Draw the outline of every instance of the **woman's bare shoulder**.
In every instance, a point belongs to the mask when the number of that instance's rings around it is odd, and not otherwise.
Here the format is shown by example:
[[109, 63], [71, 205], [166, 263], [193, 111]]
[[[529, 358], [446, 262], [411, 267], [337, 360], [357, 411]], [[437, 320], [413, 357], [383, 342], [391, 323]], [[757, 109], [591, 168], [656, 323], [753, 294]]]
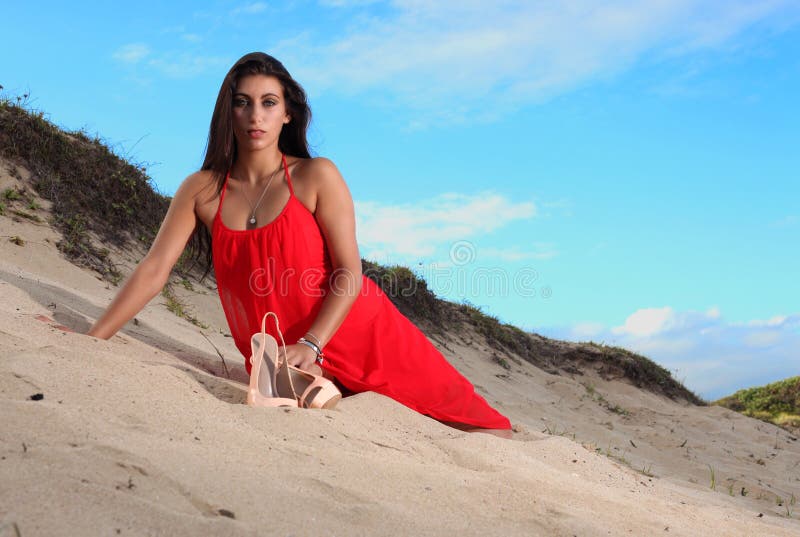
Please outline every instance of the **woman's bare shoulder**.
[[180, 193], [188, 197], [195, 198], [198, 202], [203, 203], [216, 196], [216, 181], [218, 176], [213, 172], [209, 170], [199, 170], [187, 176], [180, 185], [176, 194]]
[[309, 174], [321, 174], [338, 173], [338, 169], [332, 160], [325, 157], [313, 157], [311, 158], [295, 158], [289, 162], [290, 166], [294, 165], [296, 172], [304, 175]]
[[201, 190], [215, 183], [216, 175], [212, 170], [199, 170], [192, 173], [185, 178], [181, 186], [185, 185], [188, 189], [193, 191], [197, 190]]
[[333, 181], [342, 181], [342, 176], [334, 162], [328, 158], [322, 157], [315, 157], [306, 159], [296, 159], [295, 172], [291, 175], [294, 180], [296, 178], [301, 182], [316, 190], [320, 187]]
[[291, 166], [295, 169], [291, 173], [296, 195], [312, 213], [315, 213], [320, 198], [338, 197], [346, 194], [349, 197], [349, 191], [336, 165], [329, 159], [322, 157], [316, 157], [307, 159], [296, 159]]

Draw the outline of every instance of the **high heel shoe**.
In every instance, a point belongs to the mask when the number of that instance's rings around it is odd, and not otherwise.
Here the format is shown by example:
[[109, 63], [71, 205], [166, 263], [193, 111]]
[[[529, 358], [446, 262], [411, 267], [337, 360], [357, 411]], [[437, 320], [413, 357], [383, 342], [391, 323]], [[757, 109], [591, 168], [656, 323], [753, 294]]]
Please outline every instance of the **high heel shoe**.
[[250, 359], [251, 367], [250, 380], [246, 403], [250, 406], [261, 407], [298, 407], [298, 402], [296, 398], [287, 398], [279, 397], [276, 387], [276, 370], [275, 365], [278, 354], [278, 346], [275, 338], [265, 332], [266, 314], [262, 322], [262, 329], [260, 333], [255, 333], [251, 338], [251, 355]]
[[[288, 364], [286, 356], [285, 343], [276, 315], [272, 312], [267, 312], [262, 319], [262, 330], [251, 337], [251, 344], [253, 348], [253, 356], [267, 354], [261, 361], [266, 364], [266, 369], [270, 370], [268, 375], [271, 388], [272, 399], [281, 400], [281, 404], [261, 405], [265, 406], [298, 406], [302, 408], [332, 409], [342, 397], [341, 393], [334, 383], [324, 377], [313, 374]], [[281, 340], [281, 347], [278, 347], [277, 341], [265, 332], [266, 320], [269, 315], [275, 319], [277, 333]], [[293, 405], [286, 404], [285, 401], [293, 401]], [[251, 374], [251, 386], [253, 376], [255, 368]], [[283, 357], [279, 356], [282, 349]], [[266, 352], [261, 352], [266, 347]], [[263, 384], [267, 385], [266, 379]]]
[[333, 382], [321, 376], [318, 376], [290, 365], [285, 368], [283, 362], [279, 367], [276, 381], [277, 393], [287, 395], [301, 393], [297, 398], [298, 406], [302, 408], [330, 409], [334, 408], [341, 398], [342, 394]]

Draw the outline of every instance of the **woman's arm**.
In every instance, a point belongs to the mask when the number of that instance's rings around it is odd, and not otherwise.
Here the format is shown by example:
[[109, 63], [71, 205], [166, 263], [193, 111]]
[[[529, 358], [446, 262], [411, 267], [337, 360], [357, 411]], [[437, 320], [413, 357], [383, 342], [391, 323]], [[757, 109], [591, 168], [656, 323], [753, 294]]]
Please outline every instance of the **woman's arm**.
[[[332, 269], [330, 285], [330, 291], [325, 298], [318, 314], [309, 328], [309, 332], [319, 339], [323, 347], [331, 338], [344, 320], [361, 290], [362, 278], [361, 261], [356, 240], [355, 214], [352, 197], [343, 178], [334, 164], [326, 158], [316, 158], [306, 165], [309, 186], [316, 192], [315, 217], [322, 231], [331, 260]], [[287, 345], [287, 356], [289, 363], [303, 369], [310, 369], [314, 362], [315, 352], [305, 345]], [[314, 338], [307, 338], [315, 343]]]
[[188, 177], [181, 185], [174, 196], [156, 237], [150, 249], [103, 314], [88, 331], [88, 335], [104, 339], [109, 339], [132, 318], [155, 296], [159, 293], [166, 283], [172, 268], [181, 254], [195, 226], [195, 209], [197, 194], [208, 182], [208, 172], [198, 172]]

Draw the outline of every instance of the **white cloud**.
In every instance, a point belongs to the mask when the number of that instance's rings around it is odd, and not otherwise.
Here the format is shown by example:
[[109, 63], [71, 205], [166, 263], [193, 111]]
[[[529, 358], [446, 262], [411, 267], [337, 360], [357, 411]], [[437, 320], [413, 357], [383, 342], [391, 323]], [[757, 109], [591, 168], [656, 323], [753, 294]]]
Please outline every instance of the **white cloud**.
[[[343, 33], [319, 35], [308, 33], [277, 44], [273, 50], [290, 64], [301, 67], [296, 74], [316, 91], [368, 92], [374, 88], [389, 94], [409, 108], [425, 112], [414, 119], [414, 123], [435, 120], [470, 121], [491, 119], [523, 104], [540, 102], [595, 80], [607, 80], [645, 58], [657, 59], [725, 46], [733, 48], [736, 38], [752, 27], [779, 29], [797, 21], [800, 5], [790, 0], [754, 2], [748, 0], [704, 1], [624, 0], [520, 3], [500, 0], [487, 9], [486, 2], [455, 0], [431, 2], [416, 0], [396, 0], [385, 14], [355, 17]], [[353, 6], [354, 2], [332, 2]]]
[[800, 220], [797, 215], [788, 215], [778, 220], [771, 223], [772, 227], [783, 228], [794, 227]]
[[605, 327], [602, 323], [590, 322], [582, 322], [576, 324], [571, 327], [571, 339], [578, 339], [582, 340], [587, 339], [594, 339], [594, 337], [600, 335], [605, 331]]
[[185, 25], [173, 25], [164, 27], [161, 29], [161, 33], [170, 36], [177, 36], [182, 40], [191, 43], [198, 43], [202, 41], [203, 37], [200, 33], [189, 31]]
[[554, 201], [542, 202], [539, 204], [543, 210], [542, 216], [547, 217], [552, 216], [553, 213], [557, 211], [562, 215], [569, 217], [573, 216], [573, 203], [567, 199], [561, 199]]
[[[701, 48], [715, 47], [724, 45], [743, 29], [757, 22], [770, 20], [778, 29], [794, 22], [790, 19], [797, 17], [796, 2], [790, 0], [730, 1], [685, 2], [691, 17], [687, 21], [685, 29], [685, 40], [675, 45], [671, 51], [674, 55]], [[788, 13], [794, 16], [785, 17]]]
[[767, 330], [765, 331], [760, 331], [749, 333], [743, 338], [743, 343], [749, 347], [754, 347], [758, 348], [771, 346], [779, 342], [781, 337], [781, 332], [777, 330]]
[[599, 323], [581, 322], [569, 327], [542, 328], [542, 332], [552, 337], [581, 341], [591, 340], [622, 347], [644, 355], [671, 371], [691, 389], [710, 399], [716, 399], [745, 387], [759, 385], [800, 374], [800, 313], [789, 315], [776, 315], [769, 319], [756, 319], [745, 322], [730, 322], [725, 320], [718, 307], [714, 306], [704, 312], [690, 311], [677, 311], [670, 307], [640, 309], [630, 315], [621, 327], [607, 328]]
[[[168, 52], [154, 53], [146, 43], [131, 43], [119, 48], [112, 54], [113, 58], [130, 66], [132, 79], [150, 80], [142, 77], [142, 72], [148, 69], [156, 71], [170, 78], [190, 78], [210, 71], [217, 72], [226, 72], [232, 63], [232, 59], [216, 56], [207, 56], [185, 52]], [[179, 34], [182, 39], [192, 42], [202, 40], [201, 35], [184, 33], [182, 26], [165, 28], [162, 32]]]
[[319, 4], [325, 7], [340, 8], [348, 8], [361, 7], [377, 3], [381, 0], [320, 0]]
[[145, 43], [133, 43], [122, 46], [113, 53], [112, 57], [117, 60], [125, 63], [134, 64], [139, 62], [150, 54], [150, 48]]
[[628, 337], [625, 347], [648, 356], [663, 355], [669, 355], [673, 356], [682, 354], [692, 350], [696, 347], [696, 339], [680, 334], [673, 333], [665, 336], [651, 335]]
[[529, 249], [521, 249], [516, 246], [508, 248], [480, 247], [480, 257], [483, 259], [487, 258], [498, 259], [505, 261], [544, 260], [548, 260], [556, 257], [559, 253], [553, 244], [539, 242], [531, 245]]
[[268, 6], [265, 2], [255, 2], [254, 3], [250, 3], [236, 7], [231, 13], [235, 16], [241, 14], [255, 14], [264, 12]]
[[219, 72], [220, 71], [225, 72], [233, 62], [227, 58], [206, 56], [182, 53], [184, 54], [166, 54], [156, 58], [149, 60], [148, 65], [170, 78], [190, 78], [211, 71]]
[[452, 193], [445, 194], [413, 204], [389, 205], [373, 202], [356, 202], [357, 227], [359, 244], [368, 252], [392, 252], [396, 258], [417, 258], [431, 255], [437, 247], [448, 245], [452, 248], [463, 247], [460, 251], [472, 258], [481, 255], [474, 245], [466, 242], [479, 235], [493, 231], [515, 220], [532, 218], [537, 212], [533, 202], [513, 202], [496, 193], [487, 192], [470, 196]]
[[761, 319], [750, 320], [747, 323], [748, 326], [761, 327], [768, 327], [779, 326], [785, 323], [789, 318], [785, 315], [777, 315], [765, 320]]
[[614, 327], [611, 333], [618, 334], [627, 334], [635, 336], [651, 336], [666, 330], [674, 325], [674, 311], [669, 307], [661, 308], [647, 308], [638, 310], [629, 316], [626, 320], [623, 326]]

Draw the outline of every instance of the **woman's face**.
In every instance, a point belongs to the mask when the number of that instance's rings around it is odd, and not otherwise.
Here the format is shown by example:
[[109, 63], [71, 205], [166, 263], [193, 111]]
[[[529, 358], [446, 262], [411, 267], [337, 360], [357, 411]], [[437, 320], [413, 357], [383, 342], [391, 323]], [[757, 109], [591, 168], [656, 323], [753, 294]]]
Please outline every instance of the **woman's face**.
[[286, 110], [282, 86], [278, 79], [272, 76], [262, 75], [248, 75], [240, 79], [233, 97], [232, 109], [234, 134], [237, 142], [237, 151], [253, 151], [276, 145], [282, 128], [291, 119]]

